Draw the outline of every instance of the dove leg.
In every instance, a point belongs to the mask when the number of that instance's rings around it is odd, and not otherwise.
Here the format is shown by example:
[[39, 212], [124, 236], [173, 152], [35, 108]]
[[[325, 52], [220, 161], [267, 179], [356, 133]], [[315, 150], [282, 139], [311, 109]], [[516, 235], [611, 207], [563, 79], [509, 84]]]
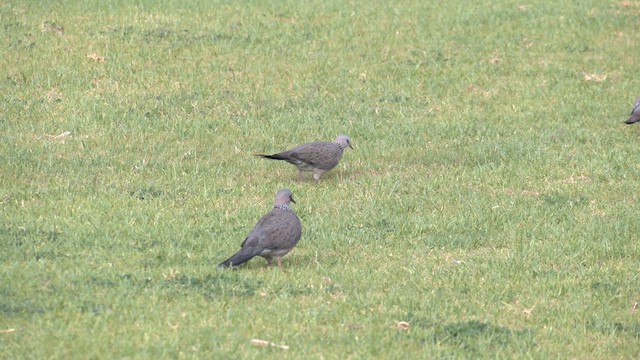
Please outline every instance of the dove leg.
[[281, 268], [282, 267], [281, 258], [282, 257], [277, 257], [276, 260], [279, 268]]
[[314, 179], [317, 181], [319, 181], [320, 177], [326, 172], [326, 170], [316, 169], [314, 169], [313, 174]]

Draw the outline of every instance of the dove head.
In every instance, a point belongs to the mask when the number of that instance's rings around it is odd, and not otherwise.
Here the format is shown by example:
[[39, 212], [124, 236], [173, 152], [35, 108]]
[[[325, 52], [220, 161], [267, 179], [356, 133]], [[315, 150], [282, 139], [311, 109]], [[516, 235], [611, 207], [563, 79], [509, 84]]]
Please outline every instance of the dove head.
[[288, 206], [291, 202], [296, 203], [294, 199], [291, 191], [287, 189], [283, 189], [279, 191], [278, 191], [275, 197], [275, 202], [274, 207], [279, 208], [284, 207], [288, 208]]
[[335, 143], [339, 144], [342, 148], [342, 149], [346, 149], [348, 147], [352, 149], [353, 149], [353, 146], [351, 144], [350, 139], [348, 136], [344, 135], [340, 135], [335, 139]]

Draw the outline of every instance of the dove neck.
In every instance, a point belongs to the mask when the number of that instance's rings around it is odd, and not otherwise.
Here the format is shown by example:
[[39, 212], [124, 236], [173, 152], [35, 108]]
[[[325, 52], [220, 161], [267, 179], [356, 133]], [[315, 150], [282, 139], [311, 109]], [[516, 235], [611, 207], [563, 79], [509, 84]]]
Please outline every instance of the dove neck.
[[275, 205], [274, 208], [277, 209], [285, 211], [292, 211], [290, 207], [287, 205], [282, 204], [280, 205]]
[[334, 143], [339, 147], [341, 151], [344, 151], [345, 147], [339, 143], [335, 142]]

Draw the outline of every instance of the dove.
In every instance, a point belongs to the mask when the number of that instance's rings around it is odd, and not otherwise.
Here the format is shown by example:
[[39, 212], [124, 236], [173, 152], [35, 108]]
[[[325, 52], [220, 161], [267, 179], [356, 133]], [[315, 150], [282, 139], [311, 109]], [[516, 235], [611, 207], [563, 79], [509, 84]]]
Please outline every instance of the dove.
[[341, 135], [336, 138], [334, 142], [327, 142], [321, 141], [313, 142], [302, 145], [290, 150], [270, 155], [258, 154], [256, 156], [269, 159], [278, 160], [283, 160], [294, 165], [298, 168], [301, 179], [304, 171], [312, 172], [315, 180], [318, 181], [323, 174], [337, 166], [341, 159], [344, 151], [347, 147], [353, 149], [349, 137], [345, 135]]
[[270, 266], [273, 258], [275, 259], [279, 267], [282, 267], [281, 258], [293, 249], [301, 238], [302, 227], [299, 219], [289, 206], [291, 202], [295, 203], [291, 190], [283, 189], [276, 193], [273, 210], [259, 219], [259, 220], [253, 229], [245, 239], [241, 245], [241, 249], [235, 254], [217, 266], [219, 268], [226, 268], [239, 266], [257, 256], [264, 257]]
[[631, 111], [630, 115], [631, 115], [625, 122], [625, 124], [632, 124], [637, 122], [640, 121], [640, 97], [638, 97]]

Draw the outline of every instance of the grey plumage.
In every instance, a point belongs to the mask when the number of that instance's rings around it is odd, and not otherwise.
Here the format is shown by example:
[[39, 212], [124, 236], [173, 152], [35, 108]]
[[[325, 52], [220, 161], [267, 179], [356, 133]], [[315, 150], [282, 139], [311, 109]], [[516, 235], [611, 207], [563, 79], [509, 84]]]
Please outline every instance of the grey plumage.
[[348, 147], [353, 149], [349, 137], [345, 135], [341, 135], [336, 138], [334, 142], [327, 142], [321, 141], [308, 143], [290, 150], [270, 155], [258, 154], [256, 156], [269, 159], [286, 161], [294, 165], [298, 168], [301, 178], [304, 171], [312, 172], [315, 180], [319, 180], [323, 174], [337, 166], [341, 159], [344, 151]]
[[625, 122], [625, 124], [632, 124], [637, 122], [640, 121], [640, 97], [638, 97], [631, 111], [631, 115]]
[[300, 239], [302, 230], [300, 220], [288, 205], [292, 202], [295, 203], [291, 190], [283, 189], [276, 193], [274, 207], [272, 211], [262, 217], [257, 223], [253, 229], [243, 242], [239, 251], [228, 259], [218, 265], [218, 268], [237, 266], [242, 264], [257, 256], [265, 258], [270, 266], [273, 258], [281, 267], [281, 258], [294, 248]]

